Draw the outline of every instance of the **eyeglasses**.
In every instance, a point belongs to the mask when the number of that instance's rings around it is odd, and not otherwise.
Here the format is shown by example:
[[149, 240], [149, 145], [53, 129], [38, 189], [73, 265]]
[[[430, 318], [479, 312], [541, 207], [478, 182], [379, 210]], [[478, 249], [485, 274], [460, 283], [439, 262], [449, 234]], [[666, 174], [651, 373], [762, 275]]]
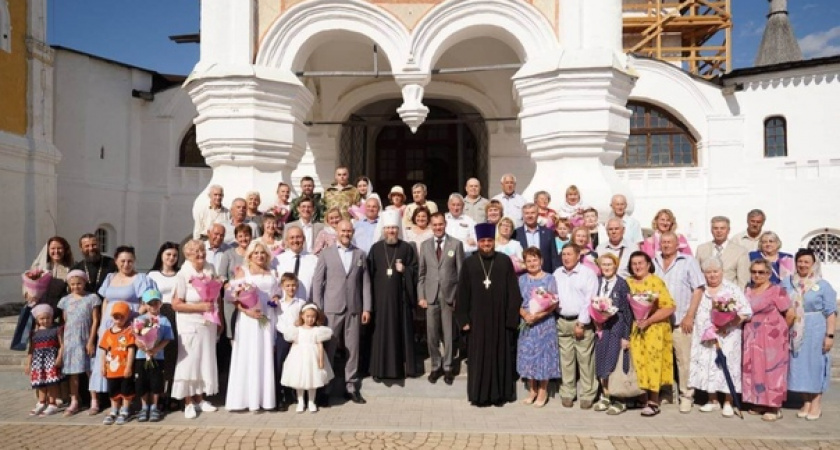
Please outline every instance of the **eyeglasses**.
[[765, 275], [769, 273], [768, 271], [764, 270], [752, 270], [749, 272], [753, 275]]

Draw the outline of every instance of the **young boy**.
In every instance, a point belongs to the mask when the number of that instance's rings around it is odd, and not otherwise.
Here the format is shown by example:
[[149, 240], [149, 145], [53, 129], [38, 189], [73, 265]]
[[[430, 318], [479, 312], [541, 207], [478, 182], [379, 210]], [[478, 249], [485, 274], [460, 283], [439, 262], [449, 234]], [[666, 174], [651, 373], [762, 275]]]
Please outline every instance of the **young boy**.
[[103, 420], [103, 424], [108, 425], [115, 424], [122, 425], [127, 422], [129, 415], [129, 407], [134, 396], [135, 390], [133, 375], [133, 364], [136, 347], [133, 333], [127, 325], [131, 311], [127, 303], [123, 302], [115, 302], [110, 310], [114, 325], [107, 329], [100, 340], [99, 345], [105, 352], [102, 365], [102, 371], [107, 379], [108, 393], [111, 400], [111, 410]]
[[295, 326], [295, 322], [299, 316], [301, 307], [305, 304], [305, 300], [294, 297], [298, 286], [298, 281], [293, 273], [285, 273], [281, 276], [280, 285], [283, 291], [283, 297], [278, 304], [279, 314], [276, 327], [279, 334], [276, 339], [275, 352], [275, 373], [277, 381], [277, 400], [278, 410], [283, 411], [288, 411], [288, 402], [295, 401], [295, 391], [279, 384], [282, 374], [282, 369], [292, 344], [283, 338], [282, 333], [287, 330]]
[[156, 318], [159, 325], [156, 342], [152, 348], [147, 349], [141, 339], [137, 338], [136, 342], [138, 350], [136, 356], [134, 367], [135, 386], [137, 395], [141, 396], [142, 406], [137, 418], [138, 422], [157, 422], [161, 420], [161, 414], [158, 408], [159, 398], [164, 391], [164, 381], [163, 366], [164, 354], [163, 350], [174, 338], [171, 324], [165, 316], [160, 315], [161, 302], [161, 293], [155, 289], [149, 289], [143, 293], [142, 300], [145, 304], [147, 313], [143, 315], [138, 319]]

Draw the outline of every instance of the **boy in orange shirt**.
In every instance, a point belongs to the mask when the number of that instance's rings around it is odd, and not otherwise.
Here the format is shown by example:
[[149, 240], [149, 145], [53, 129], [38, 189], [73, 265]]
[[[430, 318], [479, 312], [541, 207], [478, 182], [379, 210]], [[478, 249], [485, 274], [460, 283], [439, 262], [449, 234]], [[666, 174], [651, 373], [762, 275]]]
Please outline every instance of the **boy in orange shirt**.
[[106, 353], [104, 358], [102, 371], [107, 379], [108, 385], [108, 393], [111, 400], [111, 410], [103, 420], [103, 424], [110, 425], [114, 423], [121, 425], [127, 422], [129, 415], [129, 407], [134, 396], [135, 390], [133, 375], [133, 365], [136, 349], [135, 340], [131, 328], [127, 325], [131, 311], [127, 303], [123, 302], [117, 302], [112, 306], [111, 313], [113, 324], [102, 336], [99, 345]]

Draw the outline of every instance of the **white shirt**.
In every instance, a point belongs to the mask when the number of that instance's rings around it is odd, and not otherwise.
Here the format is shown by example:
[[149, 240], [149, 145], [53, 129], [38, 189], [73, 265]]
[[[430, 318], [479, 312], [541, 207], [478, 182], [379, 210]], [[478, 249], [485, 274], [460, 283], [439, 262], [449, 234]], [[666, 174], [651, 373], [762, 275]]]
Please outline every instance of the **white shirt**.
[[597, 294], [599, 285], [596, 274], [590, 269], [579, 263], [570, 271], [561, 266], [553, 274], [556, 280], [560, 302], [560, 314], [567, 317], [572, 316], [578, 316], [577, 320], [582, 324], [590, 324], [589, 305], [591, 301]]
[[[318, 258], [314, 255], [310, 254], [304, 250], [300, 255], [300, 263], [297, 276], [299, 281], [295, 297], [306, 300], [311, 300], [311, 294], [312, 282]], [[278, 278], [285, 273], [294, 273], [295, 262], [297, 254], [290, 250], [281, 253], [275, 257], [276, 267]]]
[[341, 258], [345, 271], [345, 273], [349, 273], [351, 269], [353, 257], [352, 258], [354, 246], [344, 247], [340, 244], [336, 244], [338, 249], [339, 255]]
[[209, 206], [199, 212], [195, 220], [195, 224], [193, 234], [193, 239], [199, 239], [201, 235], [207, 235], [210, 228], [214, 223], [226, 223], [230, 221], [230, 210], [222, 205], [220, 209], [213, 209]]
[[278, 304], [278, 316], [276, 326], [277, 331], [282, 333], [294, 327], [295, 323], [299, 316], [301, 307], [307, 302], [300, 298], [295, 298], [289, 299], [284, 296], [283, 298]]
[[217, 249], [211, 249], [209, 241], [205, 241], [206, 259], [209, 262], [213, 264], [214, 268], [218, 268], [221, 267], [221, 258], [225, 251], [231, 248], [231, 245], [223, 242]]
[[523, 225], [522, 213], [522, 207], [527, 203], [524, 197], [519, 194], [514, 192], [512, 195], [508, 196], [503, 193], [496, 195], [493, 199], [500, 201], [503, 206], [503, 212], [504, 216], [509, 217], [515, 221], [515, 229]]
[[304, 243], [306, 252], [308, 253], [312, 251], [312, 246], [314, 242], [315, 236], [313, 237], [314, 227], [312, 222], [306, 223], [301, 219], [299, 224], [304, 234], [305, 239]]
[[161, 272], [156, 270], [148, 272], [148, 277], [154, 281], [161, 294], [161, 301], [165, 304], [171, 304], [173, 294], [178, 280], [177, 273], [170, 276], [166, 276]]
[[638, 244], [629, 244], [625, 238], [618, 246], [613, 245], [607, 240], [600, 243], [596, 250], [597, 255], [612, 254], [619, 258], [619, 264], [617, 268], [618, 275], [626, 279], [631, 275], [627, 267], [630, 259], [630, 255], [639, 248]]
[[628, 246], [632, 248], [634, 243], [638, 248], [638, 244], [644, 240], [641, 226], [638, 220], [631, 216], [625, 214], [621, 219], [625, 229], [624, 232], [624, 239]]
[[446, 226], [445, 233], [461, 241], [463, 245], [465, 254], [468, 255], [477, 250], [477, 241], [475, 231], [475, 221], [471, 218], [463, 214], [457, 218], [453, 217], [450, 213], [445, 214], [446, 222]]

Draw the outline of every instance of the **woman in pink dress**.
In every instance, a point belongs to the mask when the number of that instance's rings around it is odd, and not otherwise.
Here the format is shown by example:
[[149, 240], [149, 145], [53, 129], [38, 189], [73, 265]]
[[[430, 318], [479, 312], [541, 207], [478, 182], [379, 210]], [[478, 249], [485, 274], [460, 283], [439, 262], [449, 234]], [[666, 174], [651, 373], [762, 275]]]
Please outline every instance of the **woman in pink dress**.
[[692, 251], [685, 236], [676, 232], [677, 228], [677, 223], [674, 213], [669, 209], [661, 209], [656, 214], [652, 222], [653, 234], [641, 243], [640, 250], [646, 252], [652, 259], [661, 249], [660, 242], [661, 234], [669, 231], [677, 234], [678, 240], [678, 249], [679, 253], [692, 256]]
[[789, 327], [795, 318], [795, 314], [785, 290], [780, 286], [770, 282], [771, 266], [767, 260], [757, 258], [750, 266], [752, 286], [746, 289], [746, 295], [753, 311], [753, 317], [744, 325], [743, 334], [742, 378], [742, 390], [743, 402], [755, 405], [754, 414], [763, 414], [762, 419], [771, 423], [781, 418], [781, 405], [786, 398], [789, 361]]

